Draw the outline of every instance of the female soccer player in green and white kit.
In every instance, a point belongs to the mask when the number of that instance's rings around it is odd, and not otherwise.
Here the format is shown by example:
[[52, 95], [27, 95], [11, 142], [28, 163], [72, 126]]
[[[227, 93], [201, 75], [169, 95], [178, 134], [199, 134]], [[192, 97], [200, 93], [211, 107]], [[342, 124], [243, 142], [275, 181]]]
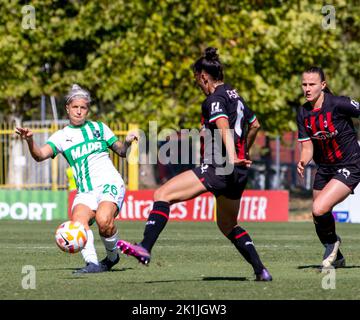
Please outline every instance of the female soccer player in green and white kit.
[[[33, 132], [27, 128], [16, 128], [16, 133], [27, 142], [32, 157], [38, 162], [54, 157], [61, 152], [72, 169], [76, 180], [77, 192], [72, 208], [72, 221], [78, 221], [84, 225], [88, 234], [87, 244], [81, 252], [86, 264], [84, 268], [75, 271], [75, 273], [93, 273], [109, 271], [119, 260], [118, 250], [116, 246], [118, 235], [114, 220], [120, 209], [124, 200], [125, 190], [123, 179], [110, 160], [108, 147], [120, 156], [125, 158], [128, 149], [133, 141], [138, 139], [135, 133], [129, 133], [126, 137], [125, 142], [120, 142], [108, 126], [101, 122], [87, 121], [91, 99], [89, 92], [74, 84], [66, 97], [66, 109], [70, 122], [68, 126], [54, 133], [42, 147], [38, 146], [33, 139]], [[99, 262], [95, 251], [93, 234], [89, 227], [89, 221], [95, 219], [99, 229], [99, 233], [108, 255]]]

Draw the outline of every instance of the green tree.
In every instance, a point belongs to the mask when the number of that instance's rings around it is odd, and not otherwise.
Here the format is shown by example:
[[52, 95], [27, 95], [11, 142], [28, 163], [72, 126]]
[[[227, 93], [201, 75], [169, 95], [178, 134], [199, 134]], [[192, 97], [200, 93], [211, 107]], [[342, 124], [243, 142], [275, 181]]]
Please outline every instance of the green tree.
[[[315, 4], [311, 1], [263, 1], [169, 0], [159, 1], [133, 0], [65, 1], [35, 0], [30, 3], [36, 11], [36, 29], [24, 29], [21, 23], [24, 16], [21, 11], [24, 1], [13, 1], [2, 4], [0, 11], [0, 107], [5, 115], [16, 114], [24, 118], [39, 118], [40, 94], [54, 95], [60, 100], [70, 85], [75, 82], [87, 87], [95, 98], [94, 111], [96, 115], [108, 121], [117, 119], [125, 122], [138, 122], [145, 129], [149, 120], [157, 120], [160, 127], [175, 128], [198, 127], [200, 118], [200, 104], [204, 97], [194, 85], [191, 65], [208, 45], [217, 47], [225, 67], [225, 77], [248, 102], [257, 115], [266, 131], [271, 134], [277, 134], [289, 130], [295, 130], [295, 108], [302, 103], [300, 80], [301, 72], [310, 65], [321, 65], [327, 74], [331, 88], [337, 94], [351, 95], [354, 99], [360, 97], [359, 81], [360, 67], [360, 9], [355, 1], [334, 0], [336, 29], [327, 29], [322, 26], [328, 12], [322, 13], [323, 4]], [[46, 62], [52, 66], [48, 74], [42, 68]]]

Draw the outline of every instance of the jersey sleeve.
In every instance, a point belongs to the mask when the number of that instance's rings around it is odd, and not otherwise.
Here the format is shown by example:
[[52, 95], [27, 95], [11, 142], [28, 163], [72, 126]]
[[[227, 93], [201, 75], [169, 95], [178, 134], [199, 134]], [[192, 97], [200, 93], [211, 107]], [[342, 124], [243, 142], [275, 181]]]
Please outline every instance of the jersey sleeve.
[[117, 136], [115, 136], [115, 135], [112, 131], [106, 124], [102, 123], [100, 123], [103, 129], [103, 137], [106, 142], [107, 146], [109, 147], [118, 140]]
[[53, 152], [53, 154], [51, 158], [55, 158], [57, 155], [58, 154], [63, 152], [63, 149], [61, 145], [62, 140], [62, 136], [61, 131], [58, 131], [56, 132], [50, 136], [46, 143], [47, 144], [52, 148]]
[[206, 100], [204, 103], [204, 107], [205, 111], [209, 118], [209, 123], [213, 123], [217, 120], [221, 118], [229, 119], [228, 118], [228, 113], [225, 106], [225, 101], [223, 97], [219, 96], [215, 96], [210, 99]]
[[344, 115], [344, 116], [353, 117], [355, 118], [360, 117], [360, 107], [359, 102], [356, 101], [348, 97], [338, 97], [336, 105], [336, 109], [338, 113]]
[[[307, 133], [304, 125], [304, 121], [301, 109], [299, 109], [297, 113], [297, 118], [298, 136], [298, 142], [303, 142], [311, 140]], [[300, 108], [302, 108], [301, 106]]]
[[252, 125], [250, 124], [254, 123], [257, 118], [254, 112], [253, 112], [242, 98], [240, 98], [240, 100], [243, 106], [245, 120], [248, 124]]

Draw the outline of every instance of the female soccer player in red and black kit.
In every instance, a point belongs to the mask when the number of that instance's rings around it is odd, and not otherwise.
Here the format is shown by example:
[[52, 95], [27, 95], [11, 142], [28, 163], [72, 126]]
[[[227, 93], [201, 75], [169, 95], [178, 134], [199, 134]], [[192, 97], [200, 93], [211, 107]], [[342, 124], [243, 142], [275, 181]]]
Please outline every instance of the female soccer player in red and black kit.
[[[194, 75], [197, 83], [207, 97], [202, 105], [202, 125], [205, 132], [204, 141], [202, 148], [202, 159], [201, 166], [194, 169], [183, 172], [170, 180], [154, 192], [154, 204], [145, 227], [144, 237], [140, 244], [131, 244], [122, 240], [118, 241], [118, 246], [123, 253], [136, 257], [142, 263], [147, 265], [150, 261], [150, 252], [158, 237], [169, 219], [170, 204], [188, 200], [208, 191], [212, 192], [216, 198], [216, 206], [217, 224], [222, 233], [233, 243], [236, 248], [253, 268], [257, 281], [271, 281], [272, 277], [261, 261], [255, 248], [254, 244], [247, 231], [237, 224], [237, 218], [242, 194], [246, 185], [248, 173], [248, 166], [252, 163], [247, 158], [248, 151], [254, 141], [260, 126], [254, 114], [247, 106], [244, 101], [231, 86], [223, 82], [223, 68], [215, 48], [206, 48], [204, 56], [198, 59], [193, 66]], [[227, 153], [228, 161], [224, 161], [224, 157]]]
[[323, 257], [322, 266], [326, 268], [331, 266], [336, 267], [345, 266], [345, 259], [339, 249], [341, 241], [335, 230], [335, 222], [332, 212], [332, 208], [351, 194], [360, 181], [360, 148], [351, 117], [360, 117], [360, 110], [359, 103], [347, 97], [332, 95], [326, 84], [324, 72], [319, 67], [312, 67], [302, 74], [302, 88], [307, 102], [297, 112], [297, 122], [299, 134], [298, 139], [301, 144], [301, 153], [297, 168], [298, 173], [302, 178], [305, 166], [313, 159], [318, 166], [313, 187], [313, 202], [312, 211], [316, 232], [320, 240], [325, 247], [325, 252]]

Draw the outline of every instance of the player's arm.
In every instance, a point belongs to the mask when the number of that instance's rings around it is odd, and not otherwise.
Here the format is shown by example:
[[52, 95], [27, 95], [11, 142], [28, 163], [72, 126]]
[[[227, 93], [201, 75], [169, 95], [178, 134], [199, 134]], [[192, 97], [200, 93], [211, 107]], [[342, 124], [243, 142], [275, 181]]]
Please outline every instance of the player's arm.
[[110, 147], [111, 151], [112, 150], [121, 157], [126, 157], [128, 149], [129, 149], [133, 141], [138, 140], [138, 137], [136, 133], [134, 132], [130, 132], [126, 137], [124, 142], [118, 141], [114, 142]]
[[303, 113], [303, 109], [301, 106], [297, 111], [297, 115], [296, 119], [298, 130], [298, 141], [301, 145], [300, 159], [297, 165], [297, 171], [300, 177], [303, 178], [304, 176], [304, 170], [306, 166], [312, 160], [313, 156], [313, 144], [306, 130], [305, 126], [305, 122]]
[[247, 136], [247, 147], [249, 151], [254, 142], [256, 138], [257, 134], [261, 127], [259, 122], [256, 118], [249, 126], [249, 128]]
[[299, 175], [303, 178], [304, 176], [304, 170], [306, 166], [312, 160], [313, 156], [313, 144], [311, 140], [307, 140], [302, 142], [301, 143], [301, 147], [300, 160], [297, 165], [297, 171]]
[[233, 136], [230, 129], [228, 120], [225, 118], [220, 118], [215, 121], [217, 128], [218, 128], [220, 133], [228, 155], [229, 157], [229, 161], [235, 165], [249, 165], [252, 163], [250, 160], [244, 159], [240, 159], [237, 157]]
[[49, 144], [45, 144], [45, 145], [41, 147], [37, 145], [33, 139], [33, 133], [30, 129], [26, 128], [16, 127], [15, 131], [20, 137], [22, 139], [26, 141], [28, 145], [30, 153], [34, 160], [38, 162], [40, 162], [49, 158], [53, 156], [53, 150]]

